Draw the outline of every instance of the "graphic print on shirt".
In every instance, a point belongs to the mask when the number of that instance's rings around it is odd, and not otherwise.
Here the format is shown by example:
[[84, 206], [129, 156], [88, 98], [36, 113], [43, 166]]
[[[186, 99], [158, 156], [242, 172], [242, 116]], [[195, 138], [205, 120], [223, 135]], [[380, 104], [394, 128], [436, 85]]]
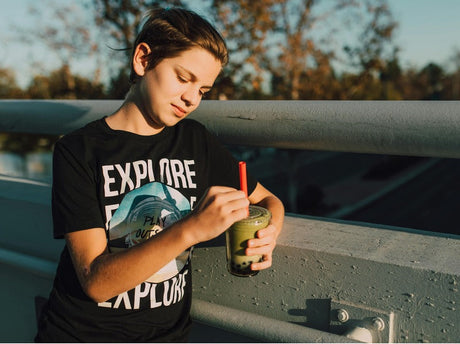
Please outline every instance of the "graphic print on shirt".
[[[160, 182], [152, 182], [132, 191], [125, 195], [125, 196], [109, 222], [109, 248], [114, 252], [118, 250], [126, 249], [146, 240], [162, 231], [189, 213], [191, 209], [190, 203], [185, 196], [175, 189]], [[189, 257], [189, 251], [185, 251], [180, 255], [172, 260], [165, 266], [156, 273], [147, 279], [146, 282], [155, 283], [166, 281], [179, 273], [185, 265]]]

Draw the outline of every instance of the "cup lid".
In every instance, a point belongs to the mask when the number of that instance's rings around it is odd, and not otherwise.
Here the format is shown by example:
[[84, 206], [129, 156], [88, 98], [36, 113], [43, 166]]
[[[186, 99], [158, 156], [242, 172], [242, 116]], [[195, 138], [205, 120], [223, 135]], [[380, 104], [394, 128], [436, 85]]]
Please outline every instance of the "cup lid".
[[271, 214], [270, 211], [262, 207], [253, 205], [249, 205], [249, 215], [248, 217], [244, 219], [239, 221], [240, 222], [254, 222], [254, 220], [260, 219], [261, 223], [263, 221], [271, 218]]

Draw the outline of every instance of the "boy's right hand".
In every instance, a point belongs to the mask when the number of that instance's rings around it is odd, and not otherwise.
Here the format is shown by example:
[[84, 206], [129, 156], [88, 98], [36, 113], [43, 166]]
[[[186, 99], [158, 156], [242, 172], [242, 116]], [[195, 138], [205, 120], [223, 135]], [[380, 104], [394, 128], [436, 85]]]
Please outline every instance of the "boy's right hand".
[[187, 219], [193, 223], [192, 229], [194, 228], [192, 235], [197, 243], [213, 239], [222, 233], [227, 229], [235, 222], [243, 219], [247, 217], [247, 208], [249, 205], [249, 201], [244, 192], [230, 187], [218, 186], [213, 186], [208, 189], [205, 194], [191, 213]]

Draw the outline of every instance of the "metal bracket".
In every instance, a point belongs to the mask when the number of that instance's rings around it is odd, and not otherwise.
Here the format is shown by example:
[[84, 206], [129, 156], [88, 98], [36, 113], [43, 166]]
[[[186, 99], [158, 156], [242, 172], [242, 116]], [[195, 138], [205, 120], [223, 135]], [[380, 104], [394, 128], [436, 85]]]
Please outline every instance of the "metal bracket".
[[[394, 312], [377, 309], [363, 305], [359, 305], [343, 301], [339, 301], [331, 300], [330, 327], [330, 332], [343, 335], [349, 334], [358, 328], [363, 328], [369, 330], [372, 335], [372, 342], [377, 343], [392, 343], [394, 338], [395, 316]], [[348, 337], [359, 340], [361, 339], [359, 338]]]

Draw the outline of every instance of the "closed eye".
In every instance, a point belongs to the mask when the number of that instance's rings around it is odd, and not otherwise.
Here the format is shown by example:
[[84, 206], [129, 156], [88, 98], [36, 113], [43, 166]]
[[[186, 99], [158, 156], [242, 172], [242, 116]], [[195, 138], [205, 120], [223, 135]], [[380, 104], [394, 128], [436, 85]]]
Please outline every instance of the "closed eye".
[[179, 82], [183, 83], [187, 83], [189, 80], [181, 75], [179, 74], [177, 74], [177, 78]]
[[200, 91], [199, 91], [202, 97], [203, 95], [203, 97], [212, 89], [208, 87], [207, 87], [205, 88], [200, 89]]

